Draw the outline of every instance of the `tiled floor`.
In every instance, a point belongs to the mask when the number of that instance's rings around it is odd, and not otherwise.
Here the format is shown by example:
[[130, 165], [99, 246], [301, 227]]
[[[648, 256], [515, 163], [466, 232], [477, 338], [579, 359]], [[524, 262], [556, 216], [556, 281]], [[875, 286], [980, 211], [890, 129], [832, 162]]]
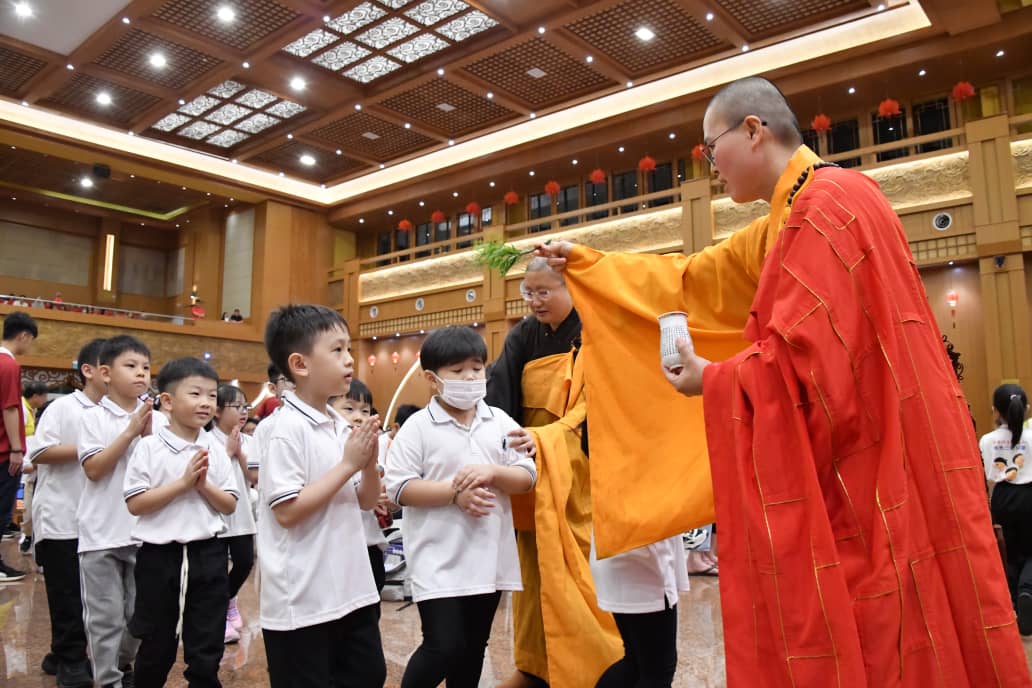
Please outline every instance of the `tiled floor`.
[[[39, 665], [49, 646], [49, 624], [42, 574], [32, 573], [24, 582], [0, 586], [0, 684], [6, 688], [53, 688], [55, 680], [39, 671]], [[692, 577], [692, 592], [682, 595], [679, 607], [679, 669], [674, 685], [679, 687], [718, 688], [724, 685], [722, 637], [717, 578]], [[257, 688], [268, 685], [264, 649], [257, 620], [257, 590], [253, 575], [241, 593], [239, 601], [246, 624], [241, 643], [227, 647], [220, 676], [225, 688]], [[407, 659], [420, 641], [419, 621], [416, 607], [393, 602], [384, 602], [381, 629], [388, 668], [387, 686], [398, 686]], [[481, 683], [481, 688], [490, 688], [513, 672], [511, 603], [506, 596], [497, 614]], [[29, 559], [19, 556], [12, 542], [4, 542], [0, 550], [5, 561], [30, 567]], [[168, 684], [172, 688], [186, 688], [181, 675], [183, 667], [180, 662], [174, 669]], [[1025, 642], [1026, 654], [1032, 657], [1032, 640]]]

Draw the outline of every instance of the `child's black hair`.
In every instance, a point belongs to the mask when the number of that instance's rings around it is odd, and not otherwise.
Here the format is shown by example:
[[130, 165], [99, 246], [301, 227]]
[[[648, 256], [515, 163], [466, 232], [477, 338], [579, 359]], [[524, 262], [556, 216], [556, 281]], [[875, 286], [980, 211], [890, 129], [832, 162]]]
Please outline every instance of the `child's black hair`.
[[1011, 440], [1013, 449], [1020, 442], [1022, 434], [1026, 410], [1028, 406], [1028, 399], [1026, 393], [1018, 384], [1004, 384], [997, 387], [993, 394], [993, 405], [1010, 430], [1012, 435]]
[[240, 388], [230, 384], [219, 384], [217, 391], [217, 405], [220, 410], [228, 405], [234, 403], [238, 399], [242, 399], [246, 400], [245, 394]]
[[150, 359], [151, 355], [150, 350], [141, 341], [134, 337], [129, 335], [119, 335], [106, 340], [103, 345], [98, 359], [100, 364], [110, 366], [121, 355], [128, 352], [137, 353], [142, 355]]
[[399, 406], [395, 416], [395, 422], [398, 424], [399, 428], [414, 414], [420, 410], [420, 407], [412, 404], [404, 404]]
[[84, 386], [86, 383], [86, 379], [82, 372], [82, 365], [89, 365], [95, 368], [99, 365], [101, 351], [106, 341], [104, 338], [96, 338], [84, 345], [80, 350], [77, 357], [77, 374], [80, 381]]
[[270, 316], [266, 327], [264, 340], [268, 355], [272, 362], [289, 381], [294, 381], [289, 369], [288, 359], [292, 353], [310, 354], [316, 340], [322, 333], [338, 329], [348, 330], [347, 323], [339, 313], [325, 306], [310, 304], [289, 304], [276, 309]]
[[22, 396], [27, 399], [40, 394], [47, 395], [49, 390], [47, 384], [40, 382], [30, 382], [22, 386]]
[[346, 395], [347, 399], [361, 403], [372, 405], [372, 395], [370, 390], [361, 380], [353, 379]]
[[36, 321], [27, 313], [20, 311], [16, 311], [7, 315], [4, 319], [2, 336], [3, 340], [12, 340], [20, 334], [27, 331], [34, 338], [38, 338], [38, 327]]
[[190, 377], [200, 377], [212, 380], [218, 383], [219, 378], [216, 372], [210, 365], [199, 359], [192, 357], [185, 357], [169, 361], [162, 367], [158, 377], [158, 388], [164, 392], [173, 393], [177, 385], [183, 380]]
[[267, 370], [268, 381], [274, 385], [278, 379], [282, 374], [278, 366], [273, 363], [269, 363]]
[[420, 359], [423, 370], [435, 372], [447, 366], [457, 364], [472, 358], [485, 362], [487, 358], [487, 348], [483, 338], [470, 327], [460, 326], [449, 326], [432, 331], [424, 341], [420, 350]]
[[252, 424], [256, 426], [260, 423], [259, 419], [255, 417], [251, 416], [246, 419], [246, 420], [244, 424], [245, 426], [249, 424]]

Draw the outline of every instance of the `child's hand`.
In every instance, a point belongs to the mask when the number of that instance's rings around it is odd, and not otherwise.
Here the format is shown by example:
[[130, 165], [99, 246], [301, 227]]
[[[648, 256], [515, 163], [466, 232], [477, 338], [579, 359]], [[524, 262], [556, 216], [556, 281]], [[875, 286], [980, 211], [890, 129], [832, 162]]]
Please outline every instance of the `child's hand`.
[[378, 416], [373, 416], [352, 430], [346, 442], [342, 460], [356, 471], [366, 467], [370, 461], [376, 462], [378, 447], [378, 433], [380, 425]]
[[241, 450], [240, 427], [234, 427], [227, 438], [226, 447], [227, 454], [232, 458], [239, 458], [239, 453]]
[[385, 485], [381, 484], [381, 493], [374, 511], [377, 514], [381, 516], [387, 516], [390, 512], [390, 502]]
[[133, 437], [142, 437], [150, 434], [151, 424], [152, 405], [148, 403], [144, 403], [140, 408], [131, 415], [128, 427], [129, 434]]
[[456, 498], [456, 504], [466, 514], [476, 518], [487, 516], [495, 505], [495, 495], [490, 491], [480, 486], [475, 488], [461, 491]]
[[536, 445], [533, 437], [527, 429], [523, 428], [519, 428], [509, 432], [507, 435], [506, 447], [515, 451], [524, 453], [528, 456], [536, 456]]
[[473, 488], [478, 488], [484, 486], [491, 486], [495, 476], [495, 466], [487, 464], [473, 464], [464, 466], [459, 470], [453, 479], [452, 487], [456, 490], [461, 491]]
[[208, 450], [200, 449], [191, 458], [188, 463], [181, 479], [185, 490], [203, 484], [206, 477], [208, 466]]

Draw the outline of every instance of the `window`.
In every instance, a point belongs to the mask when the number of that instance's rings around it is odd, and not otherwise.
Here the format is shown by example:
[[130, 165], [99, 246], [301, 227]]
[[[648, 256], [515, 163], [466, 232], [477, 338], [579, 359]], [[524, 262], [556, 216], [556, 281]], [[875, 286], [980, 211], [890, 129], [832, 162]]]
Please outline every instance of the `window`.
[[481, 227], [487, 227], [491, 225], [493, 220], [493, 208], [489, 206], [482, 209], [481, 214]]
[[[620, 200], [633, 197], [638, 195], [637, 171], [632, 170], [614, 175], [612, 179], [613, 183], [613, 200]], [[620, 213], [626, 213], [633, 212], [638, 209], [636, 204], [629, 205], [620, 207]]]
[[[411, 232], [399, 229], [395, 229], [395, 250], [404, 250], [410, 248]], [[410, 257], [407, 255], [397, 257], [399, 261], [407, 261]]]
[[[376, 242], [376, 255], [382, 255], [390, 253], [392, 248], [391, 241], [391, 231], [386, 231], [377, 233]], [[378, 266], [388, 265], [390, 261], [388, 259], [377, 263]]]
[[[434, 242], [446, 241], [451, 238], [450, 224], [448, 220], [437, 224], [434, 233]], [[442, 246], [434, 250], [435, 253], [447, 252], [450, 251], [450, 247], [446, 246]]]
[[[913, 118], [915, 134], [919, 136], [944, 131], [950, 128], [950, 115], [948, 99], [943, 98], [919, 104], [913, 105]], [[951, 147], [953, 143], [952, 137], [917, 145], [917, 152], [922, 153], [945, 149]]]
[[[473, 233], [475, 227], [474, 216], [468, 213], [460, 213], [457, 218], [456, 236], [467, 236]], [[457, 243], [457, 248], [465, 248], [471, 246], [471, 241]]]
[[[673, 168], [672, 163], [663, 163], [658, 165], [655, 170], [649, 172], [648, 189], [649, 193], [673, 188]], [[669, 204], [673, 202], [673, 196], [668, 196], [652, 200], [648, 202], [648, 207], [654, 207]]]
[[[854, 119], [833, 123], [828, 139], [829, 147], [829, 155], [859, 149], [859, 128], [858, 121]], [[855, 167], [860, 165], [862, 159], [858, 157], [835, 161], [842, 167]]]
[[[431, 243], [431, 238], [432, 224], [428, 222], [417, 225], [415, 232], [415, 241], [417, 247]], [[430, 251], [421, 251], [416, 253], [416, 258], [422, 258], [430, 255]]]
[[[585, 199], [587, 207], [598, 205], [602, 205], [608, 202], [608, 180], [596, 184], [590, 181], [585, 183]], [[609, 214], [609, 210], [603, 210], [591, 213], [587, 217], [588, 221], [606, 218]]]
[[809, 129], [801, 132], [804, 146], [805, 145], [813, 151], [819, 154], [819, 143], [820, 137], [819, 133], [812, 129]]
[[[563, 188], [560, 193], [557, 200], [557, 212], [562, 213], [579, 209], [579, 187], [576, 185]], [[579, 223], [579, 217], [571, 217], [561, 220], [561, 226], [566, 226]]]
[[[890, 117], [880, 117], [877, 113], [873, 113], [871, 119], [875, 145], [882, 144], [900, 140], [906, 138], [907, 134], [905, 110], [901, 108], [900, 114]], [[876, 157], [878, 162], [904, 157], [909, 154], [909, 147], [905, 147], [877, 153]]]
[[[530, 219], [534, 219], [547, 216], [551, 214], [551, 196], [545, 193], [533, 194], [529, 195]], [[544, 224], [534, 225], [528, 230], [531, 232], [538, 232], [547, 230], [551, 228], [550, 223], [542, 223]]]

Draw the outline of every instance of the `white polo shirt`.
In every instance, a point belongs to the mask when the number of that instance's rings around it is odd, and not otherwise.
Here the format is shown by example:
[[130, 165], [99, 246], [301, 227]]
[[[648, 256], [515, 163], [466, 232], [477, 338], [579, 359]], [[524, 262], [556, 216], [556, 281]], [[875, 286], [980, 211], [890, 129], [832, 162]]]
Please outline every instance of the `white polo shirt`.
[[[488, 516], [477, 518], [467, 515], [456, 505], [433, 508], [405, 506], [404, 541], [414, 601], [474, 595], [506, 590], [523, 590], [509, 496], [495, 489], [496, 501]], [[536, 480], [534, 459], [507, 447], [507, 433], [520, 426], [503, 411], [479, 402], [471, 428], [461, 425], [444, 410], [435, 397], [427, 407], [412, 415], [397, 434], [390, 448], [386, 472], [387, 493], [395, 503], [402, 503], [405, 487], [410, 480], [451, 481], [461, 467], [471, 464], [493, 464], [523, 468]]]
[[162, 428], [167, 428], [169, 424], [169, 420], [162, 411], [155, 409], [151, 415], [151, 434], [156, 435]]
[[341, 461], [349, 425], [331, 408], [314, 409], [294, 395], [285, 395], [263, 451], [259, 476], [258, 555], [261, 572], [261, 628], [278, 631], [293, 630], [339, 619], [360, 608], [377, 603], [379, 598], [368, 559], [358, 498], [353, 480], [347, 481], [322, 510], [291, 528], [280, 526], [272, 507], [296, 498], [303, 488], [317, 481]]
[[658, 542], [601, 560], [597, 559], [594, 538], [591, 543], [590, 566], [595, 586], [599, 608], [612, 613], [635, 614], [663, 611], [666, 606], [672, 607], [678, 603], [678, 593], [689, 591], [689, 579], [682, 535], [677, 535]]
[[1017, 444], [1012, 447], [1012, 433], [1006, 425], [1002, 425], [993, 431], [982, 436], [979, 445], [984, 464], [986, 480], [992, 483], [1007, 482], [1017, 485], [1032, 483], [1032, 431], [1024, 430]]
[[[119, 458], [111, 472], [97, 481], [86, 479], [77, 510], [77, 519], [79, 527], [79, 553], [135, 545], [131, 534], [137, 518], [129, 513], [123, 498], [123, 486], [128, 460], [140, 438], [133, 439], [124, 455]], [[96, 407], [86, 410], [82, 417], [78, 445], [79, 462], [84, 462], [110, 445], [129, 425], [131, 413], [138, 411], [141, 405], [149, 402], [138, 402], [133, 412], [126, 412], [105, 395]]]
[[[209, 462], [207, 479], [210, 483], [234, 496], [239, 501], [241, 496], [233, 476], [229, 458], [223, 447], [204, 430], [200, 430], [195, 441], [188, 441], [173, 433], [167, 426], [154, 435], [142, 438], [137, 444], [129, 460], [123, 484], [124, 500], [175, 481], [182, 477], [190, 460], [199, 450], [207, 449]], [[173, 543], [186, 543], [210, 539], [224, 531], [226, 526], [223, 516], [194, 488], [175, 498], [159, 510], [139, 516], [132, 533], [133, 541], [158, 545]]]
[[[76, 512], [86, 480], [85, 474], [76, 460], [60, 464], [36, 464], [36, 486], [32, 504], [33, 536], [36, 542], [47, 540], [69, 540], [78, 538]], [[82, 391], [76, 391], [53, 401], [40, 419], [30, 443], [32, 449], [29, 459], [34, 460], [45, 450], [64, 445], [77, 446], [82, 417], [87, 410], [96, 406]]]
[[[262, 459], [272, 433], [274, 423], [282, 406], [282, 402], [271, 414], [260, 421], [255, 429], [252, 439], [251, 448], [247, 455], [249, 469], [260, 469]], [[292, 394], [288, 392], [284, 392], [282, 399], [284, 400]]]
[[[230, 468], [238, 498], [235, 512], [224, 517], [226, 528], [218, 537], [224, 538], [255, 534], [256, 529], [249, 496], [250, 486], [238, 460], [229, 456]], [[227, 446], [228, 436], [215, 425], [209, 433], [213, 441], [219, 444], [224, 450]], [[250, 463], [250, 449], [252, 438], [241, 433], [240, 438], [245, 455]]]

